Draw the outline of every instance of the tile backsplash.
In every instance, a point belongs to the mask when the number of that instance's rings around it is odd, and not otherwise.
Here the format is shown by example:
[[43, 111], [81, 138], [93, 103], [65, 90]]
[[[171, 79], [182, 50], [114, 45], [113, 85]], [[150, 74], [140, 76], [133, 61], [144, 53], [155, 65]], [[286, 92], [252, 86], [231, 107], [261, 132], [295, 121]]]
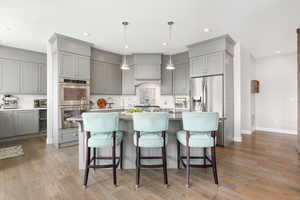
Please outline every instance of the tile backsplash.
[[17, 97], [18, 97], [18, 108], [24, 109], [25, 108], [33, 108], [34, 106], [34, 100], [37, 99], [47, 99], [47, 96], [45, 95], [13, 95]]
[[160, 86], [156, 84], [152, 83], [147, 83], [137, 87], [136, 91], [136, 95], [93, 95], [91, 96], [91, 100], [95, 103], [94, 108], [98, 108], [97, 107], [96, 103], [99, 98], [103, 98], [114, 103], [114, 104], [111, 106], [116, 108], [121, 107], [133, 107], [134, 105], [143, 104], [144, 100], [144, 98], [149, 98], [149, 94], [147, 93], [147, 89], [151, 88], [151, 102], [156, 102], [153, 104], [158, 105], [162, 108], [174, 108], [174, 97], [172, 96], [164, 96], [160, 95]]

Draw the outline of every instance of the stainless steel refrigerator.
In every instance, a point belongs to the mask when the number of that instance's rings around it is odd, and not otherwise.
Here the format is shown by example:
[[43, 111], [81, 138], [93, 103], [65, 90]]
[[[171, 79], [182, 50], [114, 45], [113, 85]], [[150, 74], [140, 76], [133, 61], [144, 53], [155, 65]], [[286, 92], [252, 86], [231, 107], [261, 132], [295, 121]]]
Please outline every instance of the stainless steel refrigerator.
[[224, 74], [220, 75], [216, 75], [206, 76], [191, 78], [191, 106], [191, 111], [210, 112], [218, 112], [220, 119], [219, 126], [219, 130], [217, 138], [217, 145], [221, 146], [225, 146], [230, 145], [233, 141], [234, 137], [233, 122], [233, 88], [226, 88], [225, 79]]

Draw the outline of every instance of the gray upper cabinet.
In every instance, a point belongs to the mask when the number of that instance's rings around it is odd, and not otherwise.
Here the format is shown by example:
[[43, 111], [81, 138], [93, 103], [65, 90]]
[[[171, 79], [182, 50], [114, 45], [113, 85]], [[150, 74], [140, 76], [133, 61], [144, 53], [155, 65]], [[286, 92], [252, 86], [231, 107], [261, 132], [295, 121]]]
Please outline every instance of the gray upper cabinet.
[[104, 95], [122, 95], [122, 70], [120, 69], [120, 65], [122, 61], [122, 56], [117, 54], [97, 49], [92, 48], [91, 54], [92, 59], [91, 64], [91, 94]]
[[[46, 54], [25, 50], [10, 47], [0, 46], [0, 56], [2, 57], [0, 60], [0, 93], [13, 94], [46, 94], [46, 89], [41, 90], [46, 86], [41, 84], [41, 79], [46, 81], [47, 72], [46, 67]], [[42, 74], [40, 67], [41, 65], [45, 67]]]
[[106, 80], [105, 91], [106, 94], [122, 94], [122, 72], [120, 68], [120, 65], [116, 64], [106, 63], [105, 66], [105, 76]]
[[58, 67], [58, 77], [67, 79], [86, 80], [90, 80], [90, 71], [91, 65], [90, 61], [91, 57], [91, 48], [92, 44], [90, 43], [75, 39], [70, 37], [55, 33], [49, 40], [51, 44], [51, 50], [53, 55], [57, 54], [58, 58], [53, 62], [56, 68]]
[[62, 52], [60, 52], [60, 63], [59, 76], [62, 78], [66, 78], [84, 80], [89, 80], [90, 78], [90, 57], [86, 56], [77, 55], [72, 53]]
[[90, 78], [90, 57], [86, 56], [77, 56], [77, 66], [76, 64], [77, 75], [78, 79], [83, 80], [89, 80]]
[[161, 79], [161, 65], [150, 65], [138, 64], [136, 65], [135, 66], [135, 77], [136, 79], [145, 80], [154, 80]]
[[134, 54], [133, 56], [133, 60], [135, 67], [135, 79], [142, 80], [160, 80], [161, 78], [161, 54]]
[[224, 52], [218, 52], [214, 53], [201, 56], [191, 58], [190, 63], [191, 61], [190, 75], [191, 77], [202, 76], [212, 75], [221, 74], [223, 73], [223, 56]]
[[188, 95], [189, 89], [189, 71], [188, 73], [189, 67], [189, 63], [182, 63], [180, 64], [176, 64], [176, 68], [173, 73], [173, 81], [174, 91], [174, 95]]
[[3, 93], [16, 94], [20, 93], [20, 62], [9, 60], [0, 60], [0, 65], [1, 69], [0, 74], [1, 90], [0, 92]]
[[0, 112], [0, 138], [12, 137], [15, 136], [14, 121], [14, 111], [2, 111], [4, 112]]
[[98, 94], [117, 95], [122, 94], [122, 73], [120, 67], [120, 65], [116, 64], [108, 63], [97, 61], [92, 61], [91, 86], [91, 93], [94, 94]]
[[134, 71], [134, 66], [130, 66], [130, 70], [123, 70], [122, 73], [122, 94], [125, 95], [134, 95], [136, 94], [135, 85], [134, 86], [135, 82]]
[[214, 53], [206, 55], [206, 63], [208, 71], [208, 75], [223, 74], [224, 70], [223, 72], [224, 66], [223, 68], [224, 62], [224, 52], [216, 52], [218, 53]]
[[39, 93], [42, 94], [47, 94], [47, 68], [46, 64], [39, 64]]
[[0, 93], [3, 89], [3, 76], [4, 62], [0, 60]]
[[173, 95], [173, 71], [167, 70], [166, 67], [167, 62], [169, 62], [169, 56], [163, 56], [163, 60], [161, 68], [161, 95]]
[[35, 94], [39, 92], [39, 65], [35, 63], [22, 63], [21, 66], [21, 83], [20, 85], [21, 93], [26, 94]]
[[224, 74], [225, 68], [224, 70], [225, 64], [225, 52], [233, 56], [234, 52], [234, 47], [235, 43], [229, 35], [226, 35], [204, 41], [194, 44], [188, 46], [189, 51], [190, 63], [190, 77], [204, 76], [222, 74]]
[[105, 92], [105, 65], [103, 62], [97, 61], [92, 61], [91, 64], [91, 93], [94, 94], [104, 94]]
[[25, 110], [23, 111], [16, 111], [14, 115], [15, 127], [16, 136], [17, 135], [23, 135], [37, 133], [39, 132], [39, 128], [38, 119], [39, 115], [37, 110]]
[[193, 77], [207, 75], [208, 73], [208, 71], [206, 63], [206, 57], [204, 56], [197, 56], [199, 57], [195, 57], [191, 58], [190, 63], [190, 76]]
[[59, 76], [65, 78], [75, 78], [76, 70], [75, 61], [76, 63], [75, 55], [71, 53], [61, 52], [60, 55]]

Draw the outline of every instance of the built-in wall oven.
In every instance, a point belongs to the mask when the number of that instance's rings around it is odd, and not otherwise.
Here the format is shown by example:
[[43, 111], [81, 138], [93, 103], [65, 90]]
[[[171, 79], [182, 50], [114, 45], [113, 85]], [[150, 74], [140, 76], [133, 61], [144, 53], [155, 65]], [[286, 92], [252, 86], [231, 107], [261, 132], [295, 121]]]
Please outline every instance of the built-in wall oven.
[[74, 106], [87, 105], [89, 100], [90, 90], [89, 82], [87, 81], [82, 80], [78, 80], [62, 79], [59, 84], [59, 88], [60, 92], [59, 91], [60, 97], [60, 106]]
[[90, 91], [89, 82], [84, 80], [80, 80], [62, 79], [59, 83], [59, 100], [60, 98], [59, 105], [60, 103], [59, 108], [61, 120], [61, 124], [60, 128], [64, 130], [67, 129], [74, 129], [78, 128], [78, 124], [73, 122], [69, 120], [66, 119], [71, 118], [80, 118], [82, 113], [88, 111], [89, 107], [89, 99]]
[[78, 123], [77, 123], [73, 121], [68, 120], [68, 118], [80, 118], [82, 113], [87, 111], [87, 109], [83, 109], [82, 107], [78, 106], [62, 106], [60, 107], [61, 121], [61, 129], [70, 129], [74, 128], [78, 129]]

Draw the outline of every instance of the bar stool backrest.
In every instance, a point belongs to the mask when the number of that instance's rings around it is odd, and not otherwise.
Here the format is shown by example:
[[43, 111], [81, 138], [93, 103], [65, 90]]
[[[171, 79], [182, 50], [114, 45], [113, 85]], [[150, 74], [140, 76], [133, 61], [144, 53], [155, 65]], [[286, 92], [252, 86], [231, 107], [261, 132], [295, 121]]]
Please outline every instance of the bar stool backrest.
[[185, 131], [202, 132], [218, 131], [218, 126], [219, 114], [215, 112], [184, 112], [182, 113], [183, 123], [183, 128]]
[[99, 133], [104, 132], [102, 133], [109, 132], [118, 131], [119, 123], [119, 114], [117, 113], [104, 113], [88, 112], [82, 114], [84, 130], [93, 133]]
[[169, 121], [168, 113], [164, 112], [149, 112], [145, 113], [134, 113], [133, 116], [133, 125], [134, 131], [151, 132], [160, 132], [165, 131], [168, 129]]

